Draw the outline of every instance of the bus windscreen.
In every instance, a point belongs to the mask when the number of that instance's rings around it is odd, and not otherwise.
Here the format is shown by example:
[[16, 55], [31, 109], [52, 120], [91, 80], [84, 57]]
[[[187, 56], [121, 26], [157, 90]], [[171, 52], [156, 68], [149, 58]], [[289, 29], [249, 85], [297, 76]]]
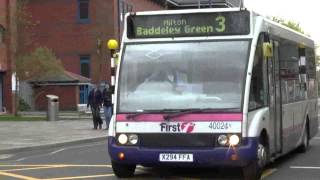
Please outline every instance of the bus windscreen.
[[127, 34], [128, 38], [132, 39], [139, 38], [162, 38], [185, 37], [213, 36], [232, 35], [248, 35], [250, 32], [250, 13], [247, 11], [236, 11], [232, 12], [217, 12], [203, 13], [177, 14], [155, 15], [134, 15], [128, 16], [127, 21]]

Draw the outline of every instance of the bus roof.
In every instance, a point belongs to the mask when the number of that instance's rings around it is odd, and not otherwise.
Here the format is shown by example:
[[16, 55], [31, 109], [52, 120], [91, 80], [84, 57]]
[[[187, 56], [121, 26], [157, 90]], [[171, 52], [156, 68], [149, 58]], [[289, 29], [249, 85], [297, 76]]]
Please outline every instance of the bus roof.
[[[150, 11], [146, 11], [136, 12], [133, 14], [137, 15], [153, 15], [170, 14], [179, 14], [196, 13], [214, 12], [219, 12], [234, 11], [238, 11], [241, 9], [239, 8], [207, 8], [205, 9], [191, 9], [173, 10], [166, 10]], [[127, 15], [129, 15], [133, 13], [127, 13]]]
[[176, 7], [195, 7], [204, 6], [208, 7], [212, 6], [213, 7], [217, 6], [222, 7], [240, 7], [241, 3], [242, 0], [205, 0], [200, 0], [202, 1], [196, 0], [166, 0], [166, 2], [171, 4]]
[[267, 18], [261, 16], [259, 16], [263, 18], [264, 23], [262, 29], [262, 31], [267, 32], [269, 31], [270, 34], [293, 41], [300, 44], [313, 48], [315, 47], [315, 43], [314, 42], [311, 38], [306, 35], [294, 30], [290, 28], [273, 21]]

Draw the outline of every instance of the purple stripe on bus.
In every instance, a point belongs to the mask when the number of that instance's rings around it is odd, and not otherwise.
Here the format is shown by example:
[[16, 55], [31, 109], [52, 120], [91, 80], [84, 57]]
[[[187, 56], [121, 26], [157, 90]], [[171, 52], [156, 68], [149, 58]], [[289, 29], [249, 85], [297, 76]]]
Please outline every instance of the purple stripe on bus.
[[304, 123], [299, 123], [301, 124], [296, 124], [293, 126], [294, 125], [284, 128], [283, 129], [283, 135], [285, 136], [289, 136], [293, 133], [296, 133], [297, 130], [298, 132], [302, 133], [302, 130], [304, 126]]
[[[191, 114], [181, 115], [181, 116], [170, 119], [170, 121], [242, 121], [243, 114], [241, 113], [228, 113], [230, 114], [224, 113], [221, 113], [217, 114]], [[136, 121], [151, 122], [155, 122], [164, 121], [164, 115], [167, 115], [165, 114], [144, 114], [138, 116], [133, 119]], [[128, 121], [132, 122], [132, 120], [126, 118], [128, 114], [120, 114], [116, 116], [116, 120], [119, 121]]]

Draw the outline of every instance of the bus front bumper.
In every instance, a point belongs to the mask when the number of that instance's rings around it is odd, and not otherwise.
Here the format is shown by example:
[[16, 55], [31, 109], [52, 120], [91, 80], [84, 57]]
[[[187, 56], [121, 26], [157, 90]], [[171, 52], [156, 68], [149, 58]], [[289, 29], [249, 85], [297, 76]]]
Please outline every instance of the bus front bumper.
[[[116, 144], [116, 139], [113, 137], [108, 137], [108, 144], [109, 154], [112, 161], [123, 164], [130, 165], [139, 165], [151, 167], [160, 166], [190, 167], [206, 167], [221, 166], [238, 167], [242, 167], [247, 165], [254, 160], [256, 160], [257, 154], [257, 148], [258, 138], [245, 138], [241, 141], [245, 144], [238, 147], [232, 147], [198, 148], [150, 148], [135, 146], [120, 146]], [[160, 162], [159, 157], [161, 153], [191, 154], [193, 154], [193, 162]], [[119, 153], [124, 153], [124, 159], [120, 161]]]

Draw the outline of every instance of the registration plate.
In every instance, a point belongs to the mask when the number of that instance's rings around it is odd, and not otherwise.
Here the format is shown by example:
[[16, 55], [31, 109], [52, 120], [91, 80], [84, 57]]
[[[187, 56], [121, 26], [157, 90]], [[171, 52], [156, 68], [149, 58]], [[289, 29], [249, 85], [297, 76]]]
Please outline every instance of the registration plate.
[[184, 154], [168, 153], [161, 153], [159, 156], [159, 161], [162, 162], [193, 162], [193, 154]]

